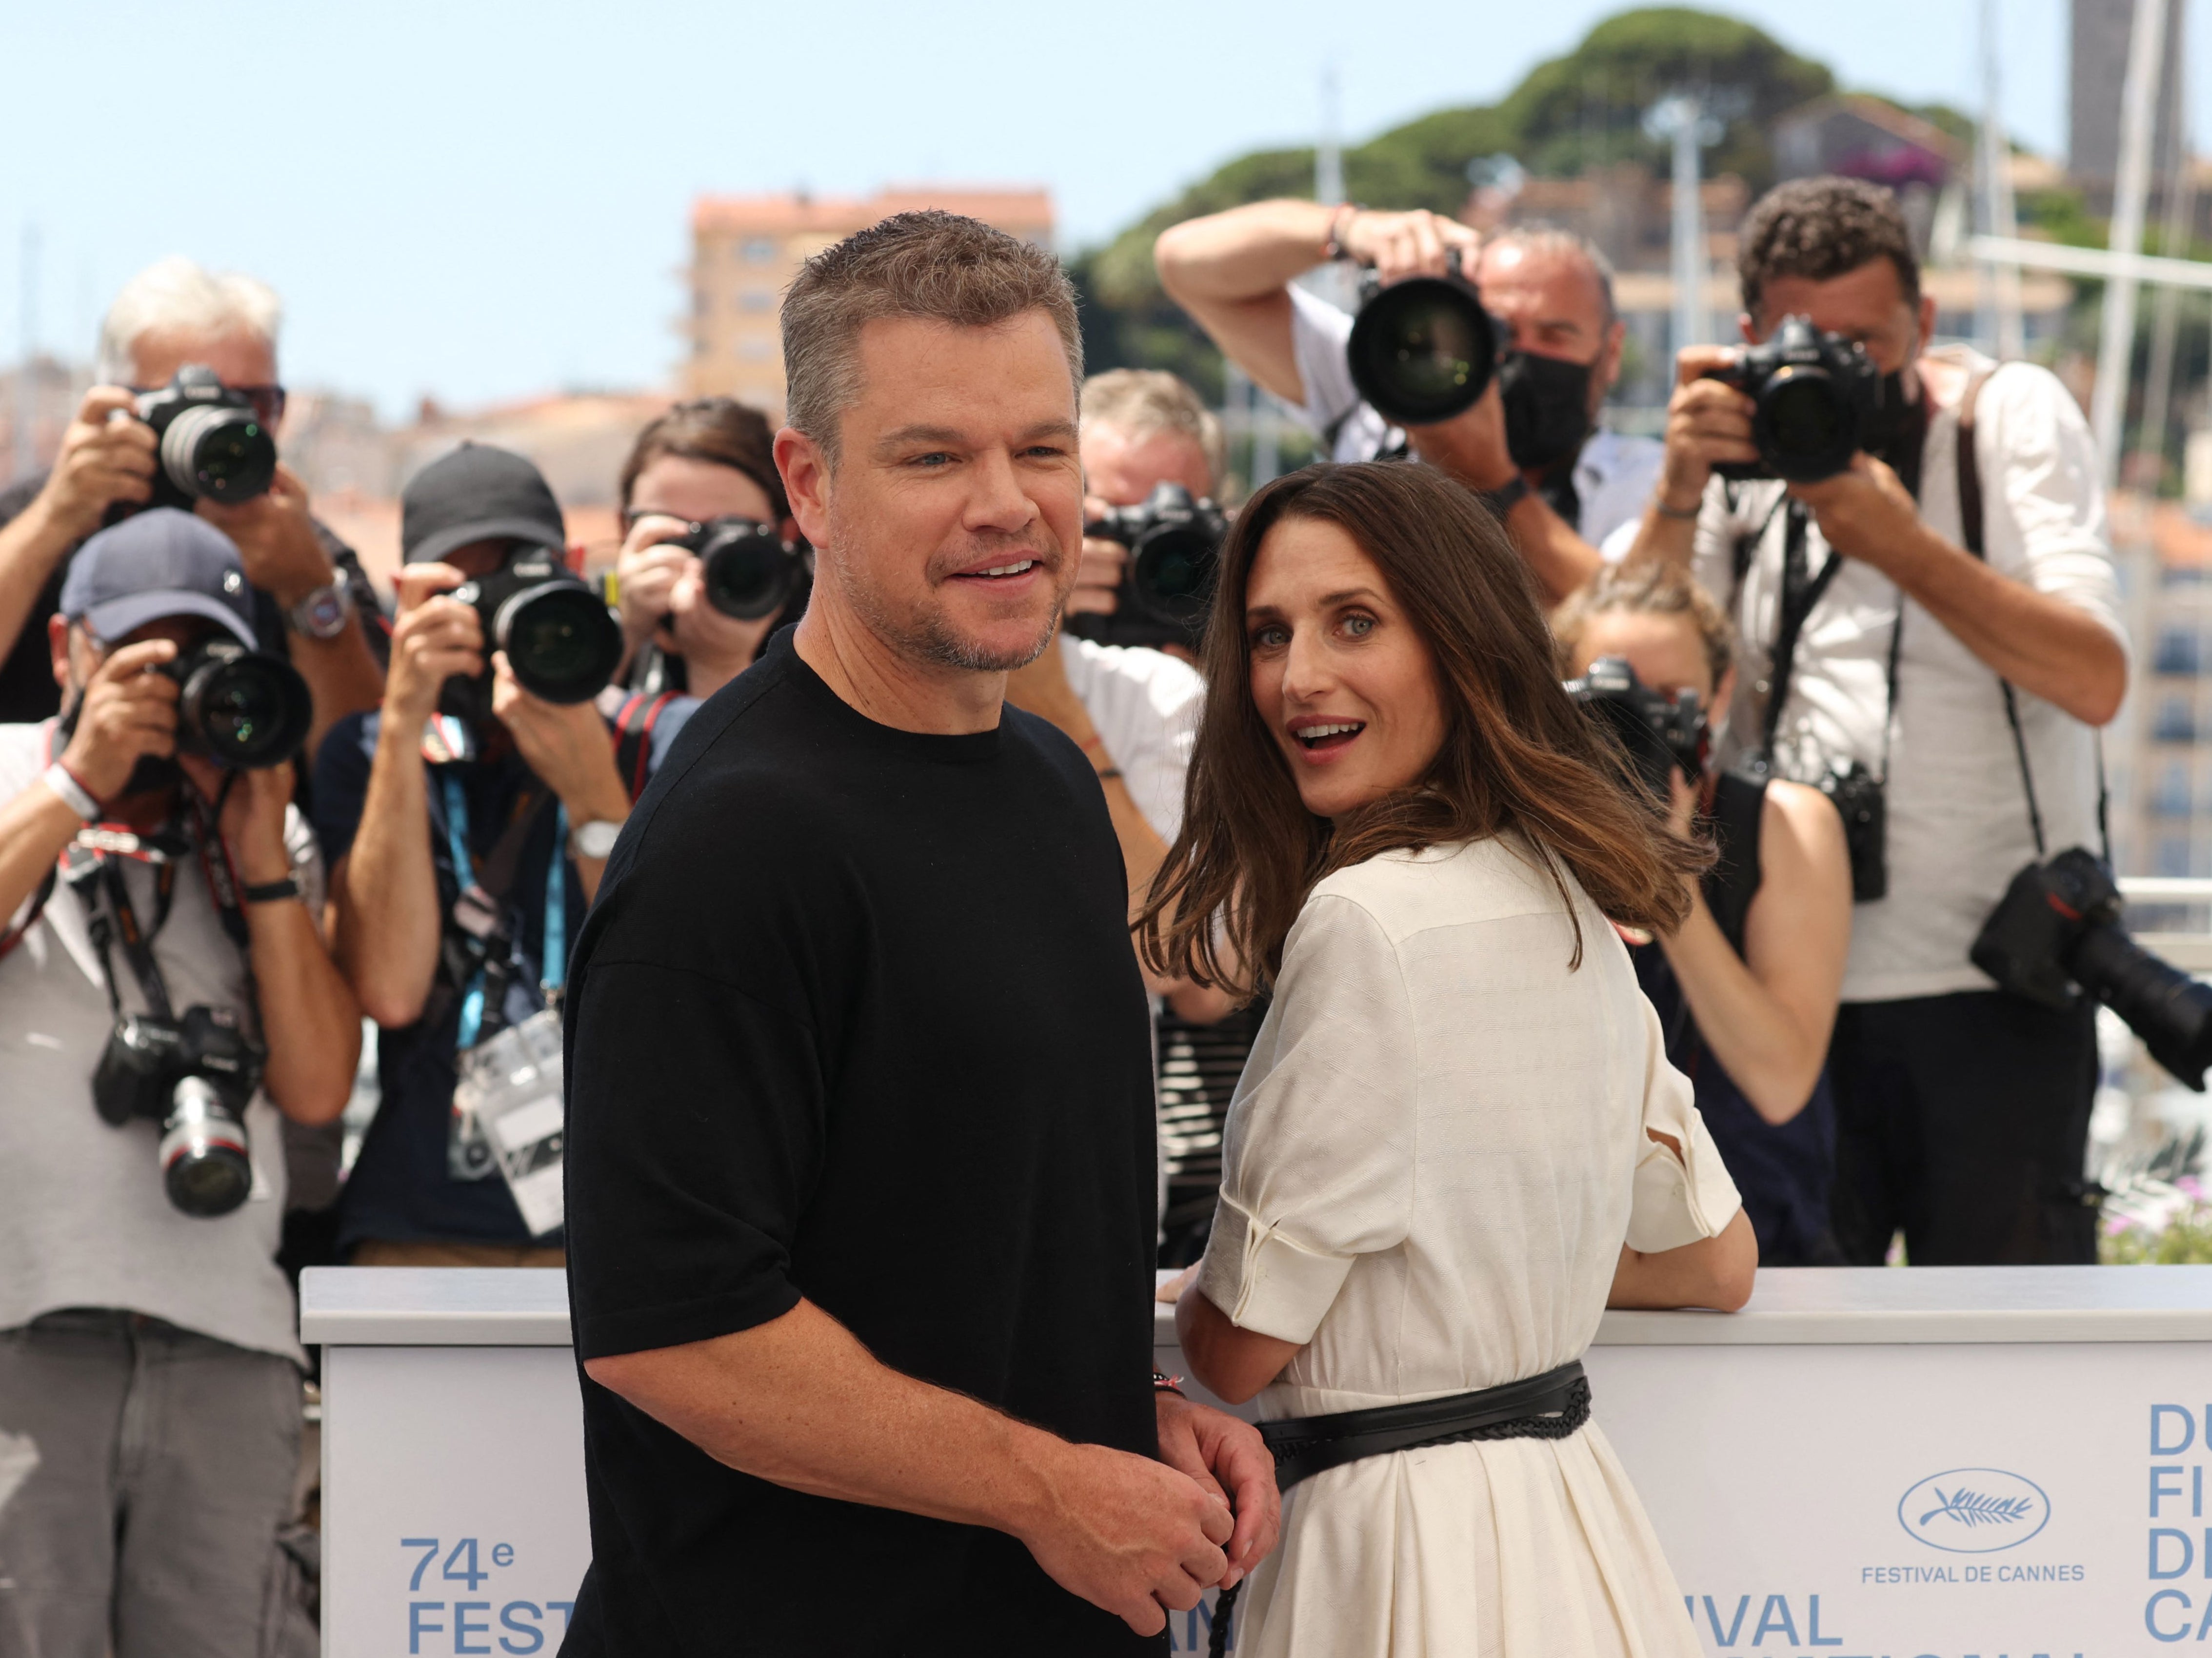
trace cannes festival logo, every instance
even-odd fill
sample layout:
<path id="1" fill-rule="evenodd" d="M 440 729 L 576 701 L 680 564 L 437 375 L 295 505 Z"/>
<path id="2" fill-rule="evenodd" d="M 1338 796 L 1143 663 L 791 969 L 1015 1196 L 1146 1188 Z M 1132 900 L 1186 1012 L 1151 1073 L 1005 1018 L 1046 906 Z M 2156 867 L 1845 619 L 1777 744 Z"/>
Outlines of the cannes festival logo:
<path id="1" fill-rule="evenodd" d="M 2049 1521 L 2050 1501 L 2040 1487 L 2020 1475 L 1990 1468 L 1960 1468 L 1933 1475 L 1911 1486 L 1899 1501 L 1899 1517 L 1905 1528 L 1920 1541 L 1948 1552 L 1984 1553 L 2013 1548 L 2039 1533 Z"/>

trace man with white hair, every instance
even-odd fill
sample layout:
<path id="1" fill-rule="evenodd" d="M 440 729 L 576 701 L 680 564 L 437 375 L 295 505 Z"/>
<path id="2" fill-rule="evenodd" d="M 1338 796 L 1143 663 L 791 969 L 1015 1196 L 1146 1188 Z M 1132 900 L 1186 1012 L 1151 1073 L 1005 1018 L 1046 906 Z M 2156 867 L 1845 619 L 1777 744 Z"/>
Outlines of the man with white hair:
<path id="1" fill-rule="evenodd" d="M 131 416 L 137 395 L 164 386 L 185 364 L 204 365 L 249 401 L 272 433 L 281 422 L 286 397 L 276 368 L 281 304 L 267 285 L 239 273 L 211 273 L 185 258 L 170 257 L 138 273 L 116 296 L 100 328 L 95 385 L 84 395 L 50 472 L 0 493 L 0 721 L 35 721 L 58 709 L 45 637 L 70 560 L 87 536 L 149 499 L 157 446 L 152 428 Z M 310 516 L 306 488 L 283 466 L 264 495 L 228 506 L 202 500 L 196 510 L 237 544 L 254 595 L 255 630 L 262 648 L 289 657 L 313 691 L 315 713 L 307 753 L 337 717 L 378 704 L 384 675 L 370 635 L 377 604 L 356 556 Z"/>

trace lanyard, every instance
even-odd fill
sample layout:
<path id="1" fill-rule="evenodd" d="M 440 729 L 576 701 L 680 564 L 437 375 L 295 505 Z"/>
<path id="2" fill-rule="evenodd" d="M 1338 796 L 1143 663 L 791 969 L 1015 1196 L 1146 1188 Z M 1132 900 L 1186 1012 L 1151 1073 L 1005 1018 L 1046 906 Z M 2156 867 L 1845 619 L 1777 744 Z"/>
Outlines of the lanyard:
<path id="1" fill-rule="evenodd" d="M 566 937 L 566 890 L 568 821 L 564 805 L 556 805 L 554 850 L 548 869 L 541 957 L 540 982 L 549 1005 L 556 999 L 565 976 Z M 449 770 L 441 773 L 451 859 L 457 884 L 465 892 L 477 882 L 469 847 L 469 820 L 465 795 L 458 778 Z M 477 968 L 464 994 L 457 1048 L 464 1051 L 474 1046 L 481 1033 L 486 1001 L 486 974 L 483 966 Z"/>

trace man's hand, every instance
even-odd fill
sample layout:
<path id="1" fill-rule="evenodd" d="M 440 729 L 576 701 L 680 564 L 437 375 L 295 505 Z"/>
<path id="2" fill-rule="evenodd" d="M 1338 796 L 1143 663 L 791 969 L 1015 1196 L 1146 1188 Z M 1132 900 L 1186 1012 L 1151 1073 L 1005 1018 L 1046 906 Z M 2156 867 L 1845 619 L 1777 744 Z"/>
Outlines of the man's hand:
<path id="1" fill-rule="evenodd" d="M 1221 1546 L 1231 1540 L 1236 1523 L 1210 1479 L 1206 1486 L 1162 1462 L 1096 1445 L 1070 1444 L 1057 1460 L 1046 1509 L 1039 1518 L 1015 1532 L 1042 1569 L 1062 1588 L 1120 1617 L 1139 1635 L 1156 1635 L 1167 1625 L 1164 1608 L 1186 1610 L 1197 1606 L 1205 1589 L 1220 1582 L 1229 1566 Z"/>
<path id="2" fill-rule="evenodd" d="M 1838 553 L 1864 562 L 1893 577 L 1912 559 L 1924 535 L 1915 500 L 1889 465 L 1861 452 L 1854 456 L 1849 470 L 1818 482 L 1790 485 L 1790 493 L 1810 506 L 1824 537 Z"/>
<path id="3" fill-rule="evenodd" d="M 1717 463 L 1754 463 L 1759 459 L 1752 434 L 1754 403 L 1747 394 L 1710 375 L 1711 371 L 1728 367 L 1738 355 L 1726 347 L 1690 346 L 1677 354 L 1677 386 L 1669 400 L 1658 500 L 1676 515 L 1695 512 Z"/>
<path id="4" fill-rule="evenodd" d="M 1282 1500 L 1275 1481 L 1273 1460 L 1258 1430 L 1242 1420 L 1161 1389 L 1155 1394 L 1160 1459 L 1232 1505 L 1236 1528 L 1224 1551 L 1228 1568 L 1218 1586 L 1227 1589 L 1243 1579 L 1275 1546 L 1279 1532 Z"/>
<path id="5" fill-rule="evenodd" d="M 592 702 L 558 705 L 533 695 L 519 685 L 504 651 L 494 653 L 493 712 L 514 738 L 518 750 L 537 776 L 552 788 L 569 810 L 572 820 L 602 819 L 618 823 L 628 814 L 629 800 L 614 760 L 612 741 L 606 724 Z"/>
<path id="6" fill-rule="evenodd" d="M 176 658 L 178 647 L 172 641 L 151 640 L 120 647 L 109 655 L 88 679 L 74 732 L 60 758 L 64 766 L 95 799 L 106 803 L 120 793 L 141 756 L 169 756 L 174 752 L 179 684 L 156 669 Z"/>
<path id="7" fill-rule="evenodd" d="M 158 442 L 151 428 L 135 417 L 135 397 L 127 388 L 102 385 L 88 389 L 62 438 L 58 458 L 36 502 L 55 528 L 59 544 L 70 545 L 97 531 L 109 507 L 116 501 L 143 502 L 150 496 Z"/>
<path id="8" fill-rule="evenodd" d="M 295 783 L 292 764 L 240 771 L 231 782 L 224 771 L 200 756 L 180 756 L 180 763 L 204 798 L 210 801 L 223 798 L 220 829 L 239 878 L 246 885 L 263 885 L 282 881 L 293 872 L 285 839 L 286 814 Z"/>
<path id="9" fill-rule="evenodd" d="M 1442 276 L 1448 273 L 1450 252 L 1460 252 L 1462 271 L 1471 282 L 1481 239 L 1474 230 L 1453 219 L 1423 210 L 1402 212 L 1362 210 L 1346 216 L 1338 240 L 1344 252 L 1359 263 L 1372 266 L 1384 285 L 1413 276 Z"/>
<path id="10" fill-rule="evenodd" d="M 196 505 L 197 514 L 222 530 L 237 545 L 249 583 L 272 596 L 280 607 L 289 610 L 308 593 L 333 581 L 337 568 L 309 518 L 308 491 L 296 475 L 280 465 L 269 490 L 252 500 L 226 505 L 204 497 Z"/>
<path id="11" fill-rule="evenodd" d="M 1471 489 L 1487 491 L 1501 489 L 1521 472 L 1512 461 L 1507 442 L 1501 392 L 1494 377 L 1474 406 L 1449 421 L 1406 428 L 1410 448 L 1424 460 Z"/>
<path id="12" fill-rule="evenodd" d="M 672 609 L 678 581 L 695 570 L 700 562 L 688 548 L 671 544 L 670 537 L 684 533 L 686 523 L 666 514 L 649 513 L 641 516 L 629 531 L 616 559 L 617 604 L 628 657 L 635 654 Z"/>
<path id="13" fill-rule="evenodd" d="M 1119 591 L 1128 561 L 1128 549 L 1120 542 L 1101 537 L 1086 536 L 1083 538 L 1076 581 L 1065 608 L 1067 614 L 1114 615 L 1119 606 Z"/>
<path id="14" fill-rule="evenodd" d="M 404 566 L 396 576 L 397 607 L 382 711 L 386 724 L 414 734 L 435 710 L 443 683 L 453 675 L 473 677 L 484 671 L 483 626 L 473 606 L 443 595 L 465 580 L 459 570 L 440 562 Z"/>

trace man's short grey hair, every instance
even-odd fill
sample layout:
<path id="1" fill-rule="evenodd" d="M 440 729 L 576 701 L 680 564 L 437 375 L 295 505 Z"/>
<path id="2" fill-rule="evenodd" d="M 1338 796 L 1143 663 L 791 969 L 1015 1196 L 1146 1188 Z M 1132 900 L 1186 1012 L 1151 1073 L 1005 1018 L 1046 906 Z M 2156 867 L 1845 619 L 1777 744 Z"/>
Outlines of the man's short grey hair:
<path id="1" fill-rule="evenodd" d="M 183 331 L 210 336 L 242 331 L 261 340 L 274 355 L 281 326 L 282 306 L 274 290 L 257 279 L 235 272 L 216 273 L 180 255 L 158 260 L 131 279 L 115 296 L 100 326 L 95 371 L 101 384 L 126 385 L 132 383 L 134 348 L 145 335 L 157 331 Z"/>
<path id="2" fill-rule="evenodd" d="M 994 326 L 1036 310 L 1045 312 L 1058 331 L 1075 386 L 1082 381 L 1083 351 L 1073 288 L 1052 253 L 967 216 L 929 210 L 894 215 L 807 259 L 785 295 L 781 314 L 788 424 L 818 444 L 833 469 L 838 461 L 841 415 L 861 395 L 859 340 L 866 323 L 908 317 L 976 328 Z"/>
<path id="3" fill-rule="evenodd" d="M 1196 442 L 1203 453 L 1213 488 L 1218 490 L 1226 466 L 1226 438 L 1220 418 L 1205 406 L 1196 392 L 1177 375 L 1164 370 L 1114 369 L 1091 377 L 1083 386 L 1081 405 L 1084 425 L 1110 427 L 1137 440 L 1170 432 Z"/>
<path id="4" fill-rule="evenodd" d="M 1587 236 L 1547 222 L 1538 222 L 1507 228 L 1486 240 L 1486 246 L 1515 246 L 1535 254 L 1552 254 L 1581 260 L 1590 268 L 1598 282 L 1603 304 L 1605 326 L 1609 327 L 1619 319 L 1614 294 L 1614 268 L 1601 250 Z"/>

